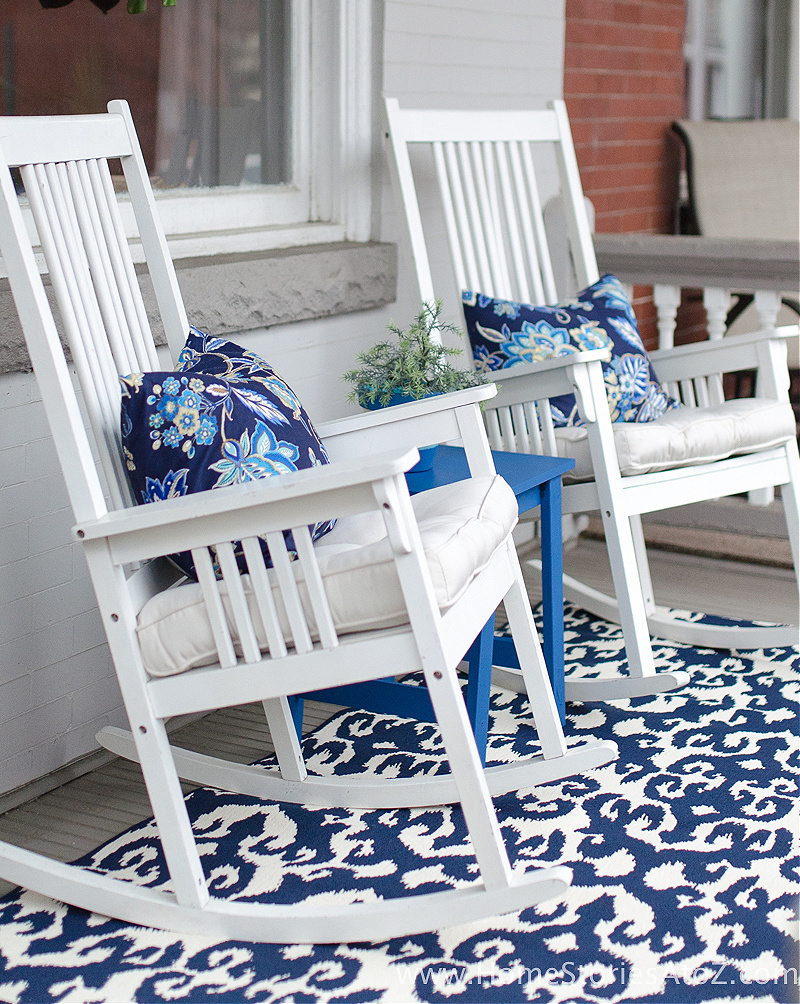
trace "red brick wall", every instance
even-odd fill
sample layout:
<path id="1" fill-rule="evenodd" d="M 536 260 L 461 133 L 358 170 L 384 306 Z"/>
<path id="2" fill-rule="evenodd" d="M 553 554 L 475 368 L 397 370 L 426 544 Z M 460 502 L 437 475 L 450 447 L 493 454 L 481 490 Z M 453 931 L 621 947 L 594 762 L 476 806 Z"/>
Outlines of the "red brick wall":
<path id="1" fill-rule="evenodd" d="M 564 95 L 570 116 L 584 190 L 595 206 L 597 232 L 673 232 L 678 172 L 678 148 L 669 134 L 670 123 L 683 115 L 684 97 L 683 44 L 686 0 L 566 0 Z M 655 313 L 649 290 L 636 287 L 634 304 L 645 341 L 650 348 L 656 345 Z"/>

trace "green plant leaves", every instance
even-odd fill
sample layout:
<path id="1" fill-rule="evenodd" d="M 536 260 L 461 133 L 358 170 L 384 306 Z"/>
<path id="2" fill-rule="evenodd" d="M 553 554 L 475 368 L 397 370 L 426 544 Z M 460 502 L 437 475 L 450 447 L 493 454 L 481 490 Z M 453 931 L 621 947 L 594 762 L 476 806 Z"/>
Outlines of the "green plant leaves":
<path id="1" fill-rule="evenodd" d="M 343 374 L 343 379 L 355 387 L 348 398 L 365 406 L 378 404 L 382 406 L 388 405 L 395 391 L 415 400 L 434 394 L 451 392 L 484 383 L 484 377 L 469 370 L 456 368 L 451 365 L 448 357 L 460 355 L 461 349 L 444 346 L 441 342 L 442 333 L 463 334 L 458 327 L 440 321 L 441 300 L 431 304 L 426 302 L 408 329 L 404 331 L 392 322 L 387 326 L 394 339 L 380 342 L 357 357 L 360 366 Z"/>

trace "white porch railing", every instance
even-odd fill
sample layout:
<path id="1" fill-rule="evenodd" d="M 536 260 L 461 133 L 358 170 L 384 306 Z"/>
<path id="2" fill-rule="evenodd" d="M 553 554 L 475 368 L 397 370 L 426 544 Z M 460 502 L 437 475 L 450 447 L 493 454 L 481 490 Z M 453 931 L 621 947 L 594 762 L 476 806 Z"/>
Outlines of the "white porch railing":
<path id="1" fill-rule="evenodd" d="M 708 338 L 721 338 L 725 331 L 725 320 L 732 303 L 732 291 L 754 293 L 754 301 L 761 329 L 774 329 L 783 293 L 797 298 L 800 293 L 800 241 L 747 240 L 685 236 L 637 234 L 594 234 L 594 240 L 600 272 L 614 272 L 624 283 L 653 286 L 658 319 L 659 349 L 673 347 L 677 313 L 682 288 L 703 289 L 703 302 L 706 311 Z"/>

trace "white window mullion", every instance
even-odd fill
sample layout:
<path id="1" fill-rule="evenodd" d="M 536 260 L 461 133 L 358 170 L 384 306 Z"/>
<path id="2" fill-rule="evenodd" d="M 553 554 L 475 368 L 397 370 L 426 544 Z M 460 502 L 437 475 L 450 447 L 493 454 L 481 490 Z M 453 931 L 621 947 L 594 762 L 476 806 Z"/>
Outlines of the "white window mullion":
<path id="1" fill-rule="evenodd" d="M 332 220 L 338 217 L 337 209 L 340 175 L 338 152 L 338 118 L 339 96 L 338 76 L 339 56 L 335 42 L 338 38 L 339 6 L 326 0 L 310 0 L 310 41 L 311 81 L 308 119 L 312 123 L 309 172 L 311 184 L 311 220 Z"/>
<path id="2" fill-rule="evenodd" d="M 372 0 L 340 0 L 339 84 L 340 98 L 339 118 L 340 216 L 350 240 L 365 241 L 372 236 L 372 204 L 373 118 L 373 45 Z"/>
<path id="3" fill-rule="evenodd" d="M 312 97 L 315 87 L 324 86 L 324 80 L 319 80 L 314 76 L 312 58 L 312 32 L 310 0 L 294 0 L 292 7 L 292 47 L 291 58 L 292 72 L 291 95 L 292 133 L 292 156 L 291 173 L 294 186 L 301 192 L 304 202 L 304 217 L 306 221 L 320 219 L 313 214 L 312 197 L 312 140 L 314 129 L 312 122 Z"/>

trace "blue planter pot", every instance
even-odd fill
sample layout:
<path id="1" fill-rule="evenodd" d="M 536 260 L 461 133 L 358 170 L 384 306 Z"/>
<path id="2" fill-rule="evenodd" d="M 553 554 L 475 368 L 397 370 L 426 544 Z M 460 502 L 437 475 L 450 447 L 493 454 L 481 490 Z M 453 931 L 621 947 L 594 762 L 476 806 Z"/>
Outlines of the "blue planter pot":
<path id="1" fill-rule="evenodd" d="M 360 405 L 367 410 L 379 410 L 383 408 L 409 403 L 416 399 L 395 390 L 386 405 L 382 404 L 378 401 L 371 402 L 359 401 Z M 420 460 L 408 473 L 416 473 L 430 470 L 433 465 L 436 452 L 439 444 L 419 448 Z"/>
<path id="2" fill-rule="evenodd" d="M 367 402 L 359 397 L 359 404 L 367 410 L 379 410 L 385 407 L 391 407 L 412 402 L 416 399 L 395 389 L 386 404 L 382 404 L 378 399 L 372 402 Z M 429 396 L 436 396 L 434 395 L 426 395 Z"/>

